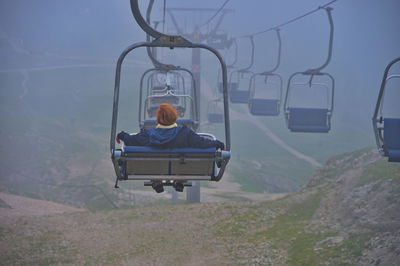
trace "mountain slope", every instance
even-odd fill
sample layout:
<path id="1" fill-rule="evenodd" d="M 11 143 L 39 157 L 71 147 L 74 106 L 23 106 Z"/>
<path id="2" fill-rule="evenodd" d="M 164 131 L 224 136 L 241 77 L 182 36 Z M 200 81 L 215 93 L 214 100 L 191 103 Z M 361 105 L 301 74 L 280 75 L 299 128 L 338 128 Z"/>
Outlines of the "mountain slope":
<path id="1" fill-rule="evenodd" d="M 314 265 L 318 264 L 339 265 L 393 265 L 399 261 L 400 233 L 400 217 L 398 212 L 400 187 L 400 165 L 387 163 L 373 151 L 365 150 L 336 157 L 317 173 L 304 190 L 275 201 L 251 202 L 207 203 L 192 205 L 163 206 L 90 212 L 82 212 L 41 217 L 18 217 L 13 224 L 1 222 L 2 238 L 0 244 L 3 251 L 0 258 L 5 264 L 41 264 L 62 263 L 83 264 L 186 265 L 246 265 L 250 264 L 271 265 Z"/>

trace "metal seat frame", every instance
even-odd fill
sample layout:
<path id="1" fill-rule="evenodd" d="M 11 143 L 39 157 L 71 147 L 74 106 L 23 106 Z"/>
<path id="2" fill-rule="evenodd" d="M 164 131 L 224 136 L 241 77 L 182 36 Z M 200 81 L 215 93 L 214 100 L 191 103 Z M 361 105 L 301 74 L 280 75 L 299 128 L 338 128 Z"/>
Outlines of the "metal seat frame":
<path id="1" fill-rule="evenodd" d="M 229 106 L 227 84 L 227 68 L 223 58 L 216 49 L 203 44 L 199 44 L 193 43 L 178 35 L 168 35 L 158 32 L 147 23 L 141 15 L 139 7 L 138 0 L 131 0 L 130 2 L 133 15 L 139 26 L 149 35 L 155 39 L 152 41 L 136 43 L 126 48 L 118 58 L 116 69 L 113 104 L 111 129 L 110 140 L 110 148 L 111 158 L 114 168 L 116 176 L 116 180 L 115 187 L 118 188 L 118 181 L 126 179 L 123 173 L 124 165 L 123 161 L 129 162 L 126 156 L 121 149 L 117 149 L 115 140 L 117 129 L 118 107 L 121 72 L 122 64 L 127 54 L 136 49 L 142 47 L 168 47 L 172 49 L 177 48 L 199 48 L 208 50 L 218 58 L 222 71 L 223 83 L 224 87 L 223 94 L 224 112 L 225 134 L 225 150 L 221 151 L 217 150 L 214 154 L 216 159 L 212 162 L 220 169 L 217 175 L 206 175 L 208 180 L 219 181 L 223 175 L 230 158 L 231 142 L 230 131 Z M 150 166 L 148 170 L 140 180 L 153 180 L 152 168 Z M 182 180 L 193 180 L 194 178 L 186 175 L 182 176 L 176 175 L 171 175 L 170 179 L 182 178 Z M 142 154 L 143 156 L 148 155 L 152 157 L 148 152 Z M 154 3 L 154 0 L 149 0 L 151 5 Z"/>
<path id="2" fill-rule="evenodd" d="M 265 116 L 278 116 L 280 112 L 280 108 L 282 99 L 283 84 L 283 80 L 281 75 L 277 73 L 273 73 L 279 68 L 281 57 L 282 43 L 280 33 L 280 29 L 276 28 L 275 30 L 278 42 L 278 51 L 277 60 L 273 68 L 267 71 L 260 73 L 256 73 L 251 77 L 250 82 L 250 95 L 248 103 L 249 103 L 249 110 L 252 115 Z M 256 82 L 256 78 L 259 76 L 263 76 L 265 79 L 265 89 L 268 89 L 268 84 L 272 83 L 268 81 L 272 78 L 276 78 L 278 81 L 278 89 L 277 98 L 262 98 L 256 96 L 257 89 Z M 263 108 L 255 107 L 260 104 L 263 104 Z"/>
<path id="3" fill-rule="evenodd" d="M 331 128 L 331 119 L 334 106 L 335 79 L 329 74 L 325 72 L 321 72 L 330 62 L 332 55 L 333 42 L 334 30 L 334 26 L 331 11 L 334 10 L 330 7 L 324 7 L 328 18 L 330 28 L 329 41 L 328 54 L 327 58 L 323 64 L 319 67 L 307 70 L 303 72 L 297 72 L 291 75 L 288 81 L 285 99 L 284 103 L 285 117 L 286 123 L 288 128 L 293 132 L 310 132 L 327 133 Z M 309 76 L 309 80 L 308 85 L 311 87 L 313 84 L 313 77 L 327 77 L 330 82 L 330 87 L 327 83 L 326 85 L 328 89 L 329 87 L 331 91 L 330 96 L 331 97 L 327 107 L 326 118 L 326 123 L 319 126 L 325 127 L 325 129 L 316 131 L 310 128 L 310 131 L 305 127 L 300 130 L 291 130 L 291 123 L 290 119 L 291 109 L 292 108 L 289 104 L 288 100 L 290 97 L 290 93 L 293 88 L 294 82 L 295 77 L 300 76 Z M 309 126 L 315 126 L 314 124 Z M 328 95 L 329 98 L 329 92 Z"/>
<path id="4" fill-rule="evenodd" d="M 390 70 L 396 63 L 400 62 L 400 57 L 393 60 L 386 66 L 381 83 L 379 92 L 375 108 L 372 119 L 373 130 L 378 151 L 383 157 L 388 157 L 389 161 L 394 161 L 399 162 L 400 160 L 391 158 L 391 149 L 399 149 L 396 147 L 391 147 L 390 143 L 385 138 L 385 130 L 388 130 L 387 125 L 385 128 L 385 122 L 389 118 L 384 118 L 383 115 L 384 98 L 385 96 L 386 86 L 389 81 L 393 79 L 400 79 L 400 75 L 389 75 Z M 398 138 L 400 138 L 400 132 L 396 133 L 397 132 L 391 132 L 391 136 L 397 134 Z M 390 134 L 388 131 L 386 135 Z M 400 152 L 400 149 L 397 151 Z"/>
<path id="5" fill-rule="evenodd" d="M 287 92 L 285 98 L 284 106 L 285 114 L 285 118 L 287 126 L 292 132 L 310 132 L 327 133 L 331 128 L 331 118 L 334 107 L 334 93 L 335 83 L 334 79 L 331 75 L 327 73 L 323 73 L 319 72 L 318 74 L 315 73 L 311 74 L 307 72 L 297 72 L 292 75 L 289 79 L 288 83 Z M 293 120 L 291 120 L 291 114 L 294 110 L 299 109 L 309 109 L 312 113 L 312 109 L 319 113 L 319 110 L 312 106 L 308 107 L 295 107 L 290 105 L 290 94 L 294 87 L 299 86 L 311 86 L 316 85 L 321 86 L 327 90 L 327 106 L 322 108 L 327 110 L 326 115 L 326 119 L 325 123 L 317 126 L 325 127 L 325 130 L 315 130 L 311 128 L 316 125 L 311 123 L 309 129 L 303 125 L 303 129 L 299 129 L 293 130 L 298 126 L 295 124 L 293 124 Z M 327 76 L 330 82 L 330 86 L 326 83 L 320 83 L 312 82 L 313 75 L 323 76 Z M 293 82 L 294 78 L 302 75 L 307 75 L 311 76 L 309 83 L 297 83 Z"/>

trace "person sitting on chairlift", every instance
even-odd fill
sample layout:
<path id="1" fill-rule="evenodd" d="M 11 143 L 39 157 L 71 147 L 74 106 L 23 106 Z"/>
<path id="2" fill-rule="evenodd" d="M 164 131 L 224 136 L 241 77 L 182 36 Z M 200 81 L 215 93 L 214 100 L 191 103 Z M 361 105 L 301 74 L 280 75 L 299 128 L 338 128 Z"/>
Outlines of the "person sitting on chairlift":
<path id="1" fill-rule="evenodd" d="M 123 141 L 126 146 L 152 146 L 160 148 L 183 148 L 187 147 L 194 148 L 209 148 L 214 147 L 218 149 L 224 149 L 224 143 L 218 140 L 213 140 L 205 138 L 197 134 L 191 129 L 185 126 L 178 126 L 176 122 L 178 115 L 176 108 L 169 104 L 160 104 L 160 107 L 156 110 L 157 124 L 156 128 L 146 129 L 142 129 L 140 133 L 131 135 L 123 131 L 119 132 L 116 138 L 117 143 Z"/>
<path id="2" fill-rule="evenodd" d="M 218 140 L 213 140 L 202 137 L 186 126 L 178 126 L 176 122 L 178 115 L 176 108 L 169 104 L 160 104 L 160 107 L 156 110 L 157 124 L 156 128 L 146 129 L 142 129 L 140 133 L 131 135 L 123 131 L 118 134 L 116 138 L 117 143 L 123 141 L 126 146 L 152 146 L 160 148 L 183 148 L 187 147 L 194 148 L 210 148 L 214 147 L 218 149 L 225 149 L 225 144 Z M 164 191 L 162 182 L 153 182 L 152 186 L 155 191 L 159 193 Z M 173 185 L 176 191 L 183 192 L 183 183 L 175 181 Z"/>

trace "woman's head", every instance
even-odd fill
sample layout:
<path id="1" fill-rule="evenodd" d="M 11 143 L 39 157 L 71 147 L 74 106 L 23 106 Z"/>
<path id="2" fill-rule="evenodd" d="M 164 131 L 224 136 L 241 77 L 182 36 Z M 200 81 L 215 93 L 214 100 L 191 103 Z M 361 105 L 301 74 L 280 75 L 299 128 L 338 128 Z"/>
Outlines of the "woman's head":
<path id="1" fill-rule="evenodd" d="M 174 124 L 178 118 L 178 114 L 176 108 L 173 106 L 169 104 L 160 104 L 160 105 L 156 112 L 157 121 L 159 124 L 167 126 L 170 125 Z"/>

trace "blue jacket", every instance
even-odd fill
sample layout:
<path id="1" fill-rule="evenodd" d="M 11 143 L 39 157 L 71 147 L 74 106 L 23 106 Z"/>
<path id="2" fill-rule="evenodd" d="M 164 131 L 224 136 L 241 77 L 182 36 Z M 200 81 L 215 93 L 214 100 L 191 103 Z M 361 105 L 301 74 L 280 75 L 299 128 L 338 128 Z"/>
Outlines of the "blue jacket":
<path id="1" fill-rule="evenodd" d="M 143 129 L 139 134 L 131 135 L 123 131 L 118 134 L 118 138 L 123 141 L 125 145 L 130 146 L 153 146 L 163 148 L 182 148 L 186 147 L 199 148 L 207 148 L 214 147 L 224 149 L 225 144 L 220 141 L 216 140 L 212 140 L 202 137 L 197 134 L 192 130 L 185 126 L 179 126 L 167 129 L 163 128 L 152 128 L 147 130 Z"/>

